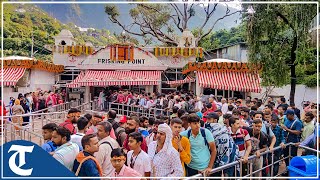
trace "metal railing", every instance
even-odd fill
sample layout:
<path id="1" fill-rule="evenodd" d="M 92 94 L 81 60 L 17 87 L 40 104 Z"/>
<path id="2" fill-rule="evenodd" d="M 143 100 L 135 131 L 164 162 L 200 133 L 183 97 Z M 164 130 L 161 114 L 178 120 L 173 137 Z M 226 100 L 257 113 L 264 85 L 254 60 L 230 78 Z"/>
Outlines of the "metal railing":
<path id="1" fill-rule="evenodd" d="M 145 108 L 140 106 L 134 105 L 129 105 L 117 103 L 109 103 L 109 110 L 113 110 L 116 111 L 118 115 L 130 115 L 131 113 L 135 113 L 140 116 L 142 116 L 151 117 L 151 116 L 155 117 L 158 115 L 162 115 L 169 116 L 171 112 L 167 109 L 161 109 L 153 107 L 149 108 Z"/>
<path id="2" fill-rule="evenodd" d="M 75 100 L 77 101 L 72 101 L 61 104 L 53 105 L 55 106 L 47 107 L 47 108 L 32 112 L 32 114 L 44 113 L 49 112 L 59 112 L 67 110 L 71 108 L 72 107 L 78 106 L 82 104 L 82 101 L 80 100 Z"/>
<path id="3" fill-rule="evenodd" d="M 85 113 L 85 111 L 90 110 L 94 111 L 98 109 L 98 101 L 94 100 L 95 101 L 91 101 L 87 103 L 84 103 L 80 105 L 74 107 L 72 108 L 76 108 L 80 110 L 82 112 L 80 113 Z"/>
<path id="4" fill-rule="evenodd" d="M 9 116 L 3 116 L 3 130 L 2 134 L 4 137 L 4 143 L 15 140 L 24 140 L 31 141 L 39 145 L 43 144 L 42 132 L 42 128 L 45 124 L 50 123 L 58 123 L 56 124 L 62 123 L 66 118 L 67 114 L 66 110 L 62 112 L 54 112 L 46 113 L 32 114 L 28 114 Z M 27 117 L 29 118 L 29 122 L 24 127 L 22 124 L 22 119 L 23 117 Z M 20 123 L 14 123 L 10 121 L 9 122 L 9 118 L 13 119 L 14 118 L 20 118 Z"/>
<path id="5" fill-rule="evenodd" d="M 274 162 L 274 152 L 283 148 L 280 146 L 274 148 L 272 152 L 269 150 L 264 152 L 260 154 L 260 157 L 263 157 L 263 155 L 271 154 L 271 163 L 253 172 L 253 163 L 252 161 L 258 157 L 255 155 L 253 155 L 248 158 L 248 163 L 249 169 L 248 167 L 249 173 L 246 175 L 242 175 L 242 171 L 243 165 L 241 161 L 242 160 L 238 160 L 219 167 L 213 169 L 210 173 L 211 174 L 217 173 L 221 172 L 221 177 L 231 178 L 242 177 L 248 177 L 252 178 L 253 175 L 262 171 L 267 168 L 271 168 L 271 175 L 270 179 L 274 177 L 277 177 L 287 172 L 287 168 L 282 172 L 278 172 L 277 176 L 273 176 L 273 171 L 274 165 L 283 161 L 287 159 L 291 160 L 292 156 L 291 155 L 291 147 L 296 145 L 294 144 L 296 143 L 289 143 L 285 145 L 289 147 L 289 155 L 288 157 L 278 158 L 280 159 Z M 232 177 L 228 177 L 224 176 L 226 170 L 231 169 L 229 168 L 234 168 L 234 176 Z M 299 145 L 300 148 L 306 149 L 316 153 L 320 153 L 320 151 L 304 146 Z M 204 177 L 204 175 L 202 174 L 198 174 L 196 175 L 186 179 L 193 179 L 197 177 Z"/>
<path id="6" fill-rule="evenodd" d="M 4 142 L 0 143 L 2 144 L 10 141 L 19 140 L 24 140 L 31 141 L 39 145 L 42 145 L 44 142 L 43 137 L 42 135 L 29 130 L 27 127 L 22 126 L 18 126 L 11 122 L 6 120 L 5 122 L 4 120 L 4 129 L 3 127 L 4 132 Z M 2 136 L 3 134 L 3 133 L 1 134 Z"/>
<path id="7" fill-rule="evenodd" d="M 54 123 L 59 124 L 65 121 L 67 117 L 68 109 L 60 112 L 41 113 L 35 114 L 28 114 L 9 116 L 3 116 L 3 127 L 1 135 L 4 136 L 4 143 L 15 140 L 24 140 L 31 141 L 39 145 L 43 144 L 42 128 L 45 124 L 50 123 Z M 97 101 L 90 101 L 92 102 L 85 103 L 74 107 L 70 105 L 70 108 L 78 108 L 83 114 L 88 110 L 96 110 L 97 106 Z M 24 126 L 20 123 L 13 123 L 8 119 L 19 118 L 21 123 L 23 117 L 29 117 L 29 122 Z"/>

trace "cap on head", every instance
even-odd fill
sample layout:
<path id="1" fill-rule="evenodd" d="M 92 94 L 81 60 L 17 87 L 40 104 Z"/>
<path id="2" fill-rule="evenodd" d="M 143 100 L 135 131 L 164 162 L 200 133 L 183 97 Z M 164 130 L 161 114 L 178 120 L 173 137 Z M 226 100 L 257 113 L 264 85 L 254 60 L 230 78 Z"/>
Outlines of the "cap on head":
<path id="1" fill-rule="evenodd" d="M 293 110 L 289 109 L 290 110 L 287 110 L 285 114 L 288 115 L 294 115 L 295 114 Z"/>
<path id="2" fill-rule="evenodd" d="M 127 117 L 125 115 L 121 117 L 119 122 L 122 123 L 126 123 L 127 121 Z"/>

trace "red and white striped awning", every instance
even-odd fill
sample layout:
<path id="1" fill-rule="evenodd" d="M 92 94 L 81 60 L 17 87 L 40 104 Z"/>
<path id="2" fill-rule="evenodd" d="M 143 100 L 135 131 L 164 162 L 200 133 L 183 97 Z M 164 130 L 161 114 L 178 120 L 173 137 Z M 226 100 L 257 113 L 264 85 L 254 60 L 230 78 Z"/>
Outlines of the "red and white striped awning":
<path id="1" fill-rule="evenodd" d="M 189 76 L 186 77 L 186 78 L 182 80 L 172 81 L 167 81 L 167 84 L 172 85 L 178 85 L 191 82 L 195 82 L 195 79 Z"/>
<path id="2" fill-rule="evenodd" d="M 158 85 L 161 81 L 161 71 L 91 71 L 93 70 L 86 72 L 84 76 L 83 77 L 77 76 L 80 78 L 78 78 L 73 82 L 69 84 L 77 84 L 76 87 L 83 86 L 108 86 L 119 85 L 123 86 L 128 85 Z"/>
<path id="3" fill-rule="evenodd" d="M 224 90 L 228 90 L 246 92 L 254 92 L 258 93 L 261 92 L 260 79 L 258 74 L 255 74 L 243 72 L 212 72 L 198 71 L 197 74 L 200 86 L 206 88 L 210 88 Z"/>
<path id="4" fill-rule="evenodd" d="M 79 82 L 82 78 L 83 80 L 84 75 L 85 75 L 83 71 L 81 71 L 79 75 L 78 75 L 76 79 L 74 79 L 70 84 L 69 82 L 66 86 L 69 88 L 76 88 L 80 87 Z"/>
<path id="5" fill-rule="evenodd" d="M 0 76 L 1 79 L 3 75 L 3 82 L 4 86 L 15 86 L 19 79 L 24 75 L 26 68 L 3 68 L 1 71 Z"/>

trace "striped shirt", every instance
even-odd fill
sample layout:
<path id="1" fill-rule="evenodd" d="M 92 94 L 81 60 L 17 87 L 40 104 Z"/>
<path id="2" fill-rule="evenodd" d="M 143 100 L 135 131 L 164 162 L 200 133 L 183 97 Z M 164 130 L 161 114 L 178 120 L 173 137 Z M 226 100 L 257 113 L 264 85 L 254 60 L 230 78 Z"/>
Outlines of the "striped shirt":
<path id="1" fill-rule="evenodd" d="M 245 155 L 245 149 L 246 151 L 245 142 L 249 140 L 250 140 L 250 136 L 247 130 L 240 128 L 235 132 L 237 133 L 233 133 L 231 130 L 231 127 L 229 127 L 229 131 L 231 132 L 231 135 L 234 140 L 235 144 L 238 146 L 239 150 L 239 156 L 242 157 Z"/>

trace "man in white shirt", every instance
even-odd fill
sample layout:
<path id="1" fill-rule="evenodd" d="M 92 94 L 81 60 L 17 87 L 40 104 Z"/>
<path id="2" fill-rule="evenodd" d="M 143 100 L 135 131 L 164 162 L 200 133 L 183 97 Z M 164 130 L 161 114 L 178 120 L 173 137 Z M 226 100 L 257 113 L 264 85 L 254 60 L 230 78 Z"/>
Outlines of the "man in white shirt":
<path id="1" fill-rule="evenodd" d="M 88 123 L 89 123 L 88 119 L 84 117 L 80 117 L 77 122 L 77 126 L 78 130 L 76 134 L 71 135 L 71 142 L 76 143 L 79 147 L 79 151 L 82 151 L 83 149 L 81 142 L 82 139 L 86 132 L 88 128 Z"/>
<path id="2" fill-rule="evenodd" d="M 154 106 L 153 100 L 151 96 L 144 107 L 145 108 L 149 109 L 150 108 Z"/>
<path id="3" fill-rule="evenodd" d="M 97 130 L 97 135 L 99 139 L 99 151 L 94 154 L 94 155 L 100 164 L 102 168 L 102 175 L 105 177 L 112 177 L 113 175 L 112 173 L 113 167 L 110 160 L 111 160 L 111 154 L 112 150 L 120 147 L 117 141 L 110 137 L 110 134 L 112 127 L 111 123 L 107 122 L 99 122 L 97 125 L 98 132 Z"/>
<path id="4" fill-rule="evenodd" d="M 204 107 L 200 97 L 196 97 L 195 100 L 195 108 L 193 109 L 199 109 L 200 111 L 201 112 L 203 108 Z"/>
<path id="5" fill-rule="evenodd" d="M 226 114 L 228 111 L 228 104 L 226 99 L 224 98 L 223 97 L 221 101 L 222 105 L 222 109 L 221 107 L 222 114 Z"/>
<path id="6" fill-rule="evenodd" d="M 55 151 L 50 153 L 56 160 L 62 164 L 67 168 L 70 170 L 72 170 L 74 161 L 76 157 L 79 152 L 79 148 L 77 144 L 70 142 L 71 134 L 71 132 L 67 129 L 64 127 L 58 127 L 53 131 L 52 136 L 52 140 L 54 144 L 54 145 L 59 146 Z"/>
<path id="7" fill-rule="evenodd" d="M 150 177 L 151 171 L 151 160 L 147 153 L 145 152 L 141 149 L 141 145 L 143 141 L 143 137 L 141 133 L 137 132 L 134 132 L 129 134 L 129 140 L 128 145 L 130 149 L 130 150 L 127 154 L 127 166 L 128 166 L 136 171 L 145 177 Z"/>
<path id="8" fill-rule="evenodd" d="M 162 124 L 158 126 L 157 141 L 154 141 L 149 144 L 148 154 L 152 160 L 152 165 L 151 176 L 154 177 L 181 177 L 185 174 L 184 173 L 180 160 L 180 156 L 176 149 L 172 146 L 172 132 L 170 127 L 166 124 Z"/>

